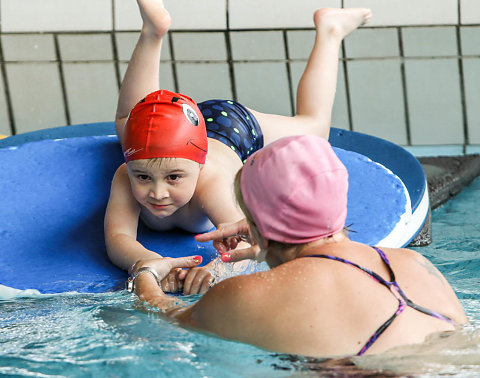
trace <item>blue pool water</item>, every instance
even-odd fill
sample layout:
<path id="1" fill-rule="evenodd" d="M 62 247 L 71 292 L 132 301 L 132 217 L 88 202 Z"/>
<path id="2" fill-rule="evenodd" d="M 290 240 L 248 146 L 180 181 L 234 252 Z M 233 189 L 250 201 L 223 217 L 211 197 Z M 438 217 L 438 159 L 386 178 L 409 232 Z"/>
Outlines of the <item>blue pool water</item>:
<path id="1" fill-rule="evenodd" d="M 430 377 L 445 376 L 476 377 L 480 375 L 480 208 L 480 180 L 477 180 L 457 197 L 433 213 L 433 245 L 417 249 L 431 260 L 446 276 L 456 291 L 471 321 L 464 330 L 446 338 L 437 337 L 419 346 L 398 349 L 383 355 L 359 357 L 352 360 L 314 361 L 293 359 L 288 356 L 271 353 L 243 344 L 219 339 L 181 328 L 167 321 L 125 292 L 94 294 L 68 294 L 47 296 L 29 295 L 11 298 L 8 290 L 0 287 L 0 325 L 0 374 L 11 376 L 46 376 L 50 377 L 95 376 L 123 377 L 144 375 L 159 377 L 224 377 L 343 376 L 413 376 Z M 198 297 L 192 296 L 186 299 L 192 302 Z"/>

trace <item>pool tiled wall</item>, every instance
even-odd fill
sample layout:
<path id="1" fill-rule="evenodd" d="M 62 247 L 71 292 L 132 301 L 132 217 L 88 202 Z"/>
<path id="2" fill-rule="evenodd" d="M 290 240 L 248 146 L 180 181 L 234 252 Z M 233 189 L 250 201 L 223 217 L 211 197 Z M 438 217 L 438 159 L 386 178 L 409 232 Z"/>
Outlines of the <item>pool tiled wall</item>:
<path id="1" fill-rule="evenodd" d="M 173 17 L 172 27 L 163 47 L 160 77 L 162 87 L 186 93 L 198 101 L 213 98 L 232 98 L 260 111 L 290 115 L 295 111 L 295 86 L 305 66 L 314 38 L 312 15 L 314 8 L 370 6 L 375 14 L 371 23 L 347 37 L 340 52 L 339 79 L 333 118 L 333 126 L 373 134 L 404 146 L 417 155 L 480 153 L 480 0 L 168 0 L 164 0 Z M 138 35 L 141 21 L 135 0 L 0 0 L 0 134 L 8 135 L 62 125 L 113 120 L 119 86 Z"/>

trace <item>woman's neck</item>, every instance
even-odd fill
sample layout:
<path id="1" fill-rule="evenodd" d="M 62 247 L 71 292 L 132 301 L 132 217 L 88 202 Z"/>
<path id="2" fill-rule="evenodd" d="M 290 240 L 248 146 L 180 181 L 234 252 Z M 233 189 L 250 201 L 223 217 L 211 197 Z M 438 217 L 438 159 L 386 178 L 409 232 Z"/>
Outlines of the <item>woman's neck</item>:
<path id="1" fill-rule="evenodd" d="M 313 241 L 308 243 L 296 245 L 289 248 L 272 247 L 268 246 L 268 252 L 276 263 L 275 265 L 279 265 L 286 262 L 293 260 L 297 258 L 311 254 L 312 252 L 320 247 L 328 245 L 331 246 L 335 244 L 350 241 L 343 230 L 334 235 Z"/>

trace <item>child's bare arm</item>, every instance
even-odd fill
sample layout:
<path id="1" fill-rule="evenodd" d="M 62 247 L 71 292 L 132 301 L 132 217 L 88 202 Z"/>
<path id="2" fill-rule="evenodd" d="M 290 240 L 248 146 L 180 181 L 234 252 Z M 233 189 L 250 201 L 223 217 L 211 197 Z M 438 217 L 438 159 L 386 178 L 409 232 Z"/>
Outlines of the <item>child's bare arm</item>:
<path id="1" fill-rule="evenodd" d="M 226 177 L 211 177 L 205 180 L 198 197 L 202 203 L 202 207 L 213 224 L 218 228 L 226 224 L 230 224 L 242 220 L 246 217 L 237 205 L 234 195 L 232 184 Z M 258 246 L 253 246 L 245 240 L 237 240 L 232 250 L 219 251 L 222 255 L 222 261 L 227 262 L 239 262 L 248 259 L 255 259 L 258 254 L 259 250 Z"/>
<path id="2" fill-rule="evenodd" d="M 196 192 L 197 199 L 201 204 L 202 208 L 213 224 L 217 227 L 221 224 L 226 223 L 232 223 L 240 220 L 244 218 L 243 213 L 237 205 L 235 201 L 232 180 L 226 175 L 222 175 L 220 171 L 219 174 L 213 175 L 209 177 L 202 177 L 201 187 Z"/>
<path id="3" fill-rule="evenodd" d="M 123 269 L 129 271 L 133 264 L 141 259 L 150 259 L 162 257 L 160 255 L 147 249 L 136 240 L 137 236 L 137 231 L 140 208 L 132 194 L 125 163 L 118 168 L 113 180 L 105 217 L 105 223 L 104 227 L 107 252 L 110 259 L 114 264 Z"/>

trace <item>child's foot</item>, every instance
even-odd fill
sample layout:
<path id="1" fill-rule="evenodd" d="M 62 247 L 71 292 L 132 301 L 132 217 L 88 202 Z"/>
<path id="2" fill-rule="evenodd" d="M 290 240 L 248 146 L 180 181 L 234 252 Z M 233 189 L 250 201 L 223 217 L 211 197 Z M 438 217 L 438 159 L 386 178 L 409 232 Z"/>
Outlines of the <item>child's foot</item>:
<path id="1" fill-rule="evenodd" d="M 323 8 L 316 11 L 314 15 L 314 20 L 317 32 L 326 33 L 342 40 L 344 38 L 355 29 L 369 21 L 372 15 L 371 9 L 365 8 L 349 8 L 345 9 L 329 8 Z"/>
<path id="2" fill-rule="evenodd" d="M 137 0 L 143 22 L 142 33 L 152 36 L 157 37 L 162 37 L 168 32 L 171 22 L 171 17 L 167 10 L 165 9 L 163 4 L 163 0 Z"/>

